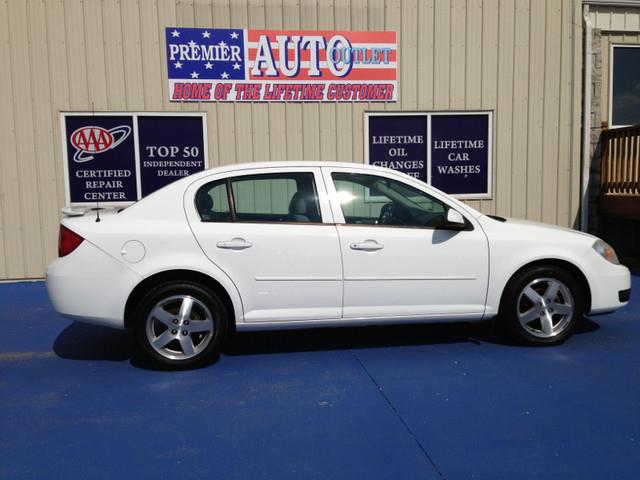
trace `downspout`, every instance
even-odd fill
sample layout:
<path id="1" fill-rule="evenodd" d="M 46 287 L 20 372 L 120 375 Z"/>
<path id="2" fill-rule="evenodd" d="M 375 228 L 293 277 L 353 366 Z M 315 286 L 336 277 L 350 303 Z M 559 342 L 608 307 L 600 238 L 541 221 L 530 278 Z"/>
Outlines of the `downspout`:
<path id="1" fill-rule="evenodd" d="M 589 13 L 589 5 L 583 5 L 583 17 L 585 30 L 584 37 L 583 86 L 583 107 L 582 130 L 582 161 L 581 184 L 581 210 L 580 229 L 584 232 L 588 232 L 589 206 L 589 194 L 590 172 L 591 156 L 590 158 L 591 116 L 592 78 L 592 24 Z"/>

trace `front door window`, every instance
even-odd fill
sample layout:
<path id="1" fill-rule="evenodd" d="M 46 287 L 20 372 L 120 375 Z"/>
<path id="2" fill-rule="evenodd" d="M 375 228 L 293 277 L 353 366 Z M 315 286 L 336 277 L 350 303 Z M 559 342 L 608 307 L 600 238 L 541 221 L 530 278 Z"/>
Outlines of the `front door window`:
<path id="1" fill-rule="evenodd" d="M 445 223 L 446 208 L 441 202 L 421 191 L 403 183 L 387 178 L 373 175 L 333 172 L 332 176 L 346 224 L 375 225 L 411 227 L 439 227 Z"/>

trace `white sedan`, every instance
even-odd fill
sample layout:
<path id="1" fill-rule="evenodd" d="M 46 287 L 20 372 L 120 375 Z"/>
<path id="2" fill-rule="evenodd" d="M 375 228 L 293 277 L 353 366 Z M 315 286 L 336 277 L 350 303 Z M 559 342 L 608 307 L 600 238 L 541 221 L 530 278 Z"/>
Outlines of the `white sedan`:
<path id="1" fill-rule="evenodd" d="M 231 330 L 277 329 L 415 322 L 478 321 L 495 317 L 519 343 L 541 345 L 565 341 L 583 315 L 610 312 L 627 304 L 630 293 L 630 272 L 620 265 L 612 248 L 597 237 L 553 226 L 488 216 L 415 179 L 392 170 L 363 165 L 334 163 L 285 162 L 223 166 L 181 179 L 117 213 L 63 219 L 60 229 L 59 258 L 47 268 L 47 289 L 56 311 L 72 319 L 118 328 L 133 327 L 141 350 L 157 363 L 168 368 L 192 367 L 213 361 Z"/>

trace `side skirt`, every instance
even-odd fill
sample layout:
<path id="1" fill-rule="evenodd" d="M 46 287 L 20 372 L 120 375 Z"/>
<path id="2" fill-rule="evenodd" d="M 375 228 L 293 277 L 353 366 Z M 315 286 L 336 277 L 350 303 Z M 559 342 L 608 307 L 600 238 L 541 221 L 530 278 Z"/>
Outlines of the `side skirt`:
<path id="1" fill-rule="evenodd" d="M 380 325 L 423 323 L 447 323 L 458 322 L 479 321 L 483 320 L 483 314 L 474 313 L 472 314 L 459 314 L 455 316 L 405 316 L 370 318 L 348 318 L 313 320 L 290 321 L 282 322 L 262 322 L 238 323 L 236 326 L 237 331 L 285 330 L 290 329 L 300 329 L 330 327 Z"/>

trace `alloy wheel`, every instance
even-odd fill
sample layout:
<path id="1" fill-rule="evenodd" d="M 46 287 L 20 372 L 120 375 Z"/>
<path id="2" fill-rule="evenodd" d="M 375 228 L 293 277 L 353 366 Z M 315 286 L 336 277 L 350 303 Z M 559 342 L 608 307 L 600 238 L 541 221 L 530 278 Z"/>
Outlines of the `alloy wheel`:
<path id="1" fill-rule="evenodd" d="M 213 338 L 215 330 L 214 318 L 210 310 L 203 302 L 189 295 L 175 295 L 159 301 L 150 311 L 146 320 L 146 334 L 148 342 L 156 352 L 167 359 L 176 360 L 185 360 L 195 357 L 206 348 Z"/>
<path id="2" fill-rule="evenodd" d="M 552 338 L 557 336 L 569 326 L 575 313 L 575 302 L 572 294 L 568 286 L 556 278 L 537 278 L 528 283 L 520 293 L 517 303 L 517 315 L 519 323 L 526 332 L 538 338 Z"/>

